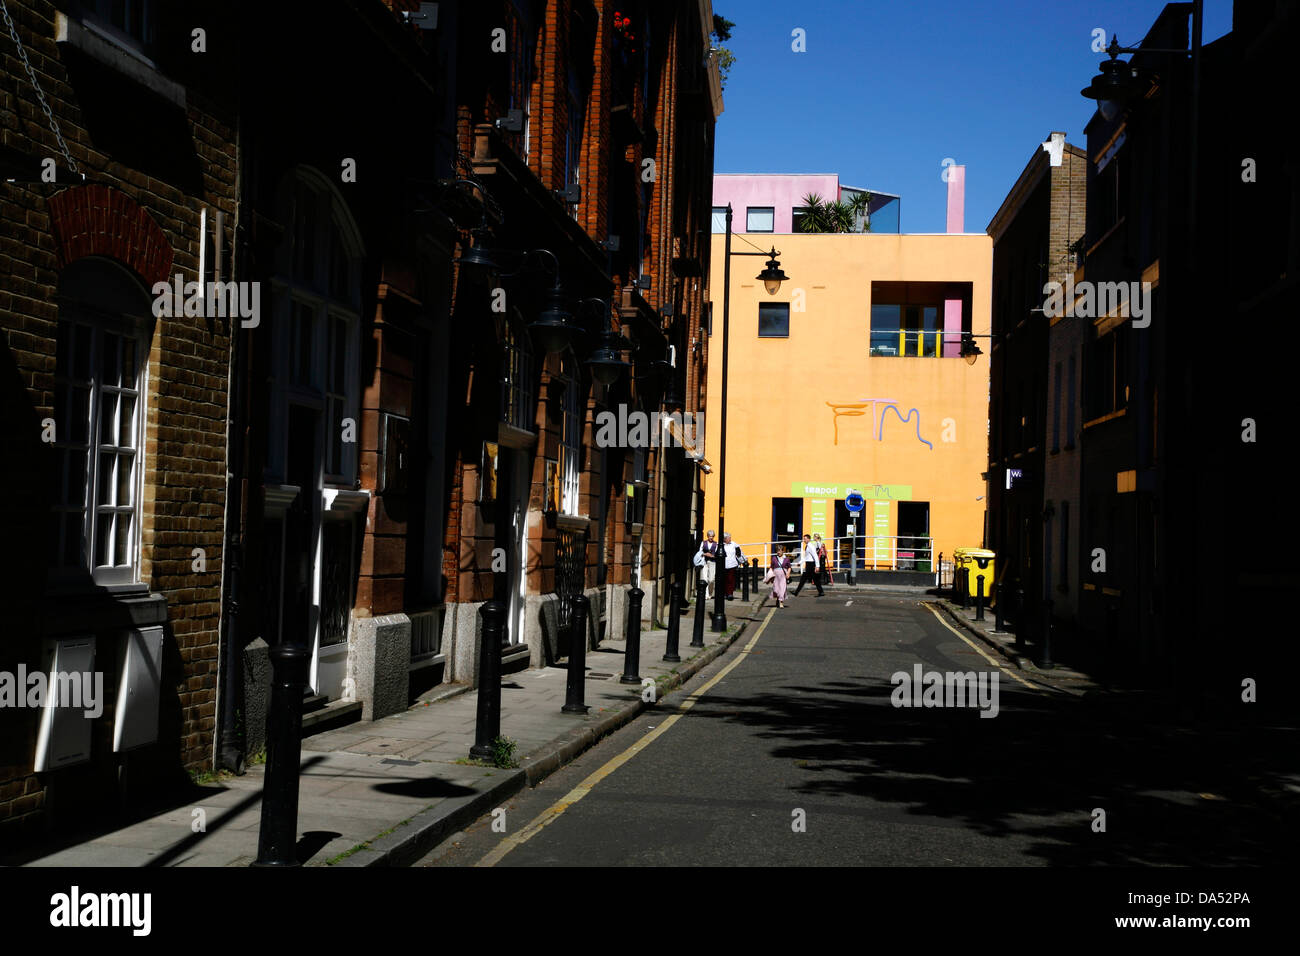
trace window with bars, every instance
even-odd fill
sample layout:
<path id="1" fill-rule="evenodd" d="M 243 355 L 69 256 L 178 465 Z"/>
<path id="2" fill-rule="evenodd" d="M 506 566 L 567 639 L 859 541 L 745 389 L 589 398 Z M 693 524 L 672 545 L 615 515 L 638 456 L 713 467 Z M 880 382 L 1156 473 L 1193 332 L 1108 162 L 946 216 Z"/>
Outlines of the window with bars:
<path id="1" fill-rule="evenodd" d="M 143 427 L 143 398 L 149 307 L 148 295 L 124 270 L 106 260 L 82 259 L 70 266 L 61 279 L 59 324 L 57 329 L 54 410 L 55 495 L 51 516 L 50 573 L 57 582 L 88 574 L 97 586 L 137 583 L 139 570 L 141 455 Z"/>

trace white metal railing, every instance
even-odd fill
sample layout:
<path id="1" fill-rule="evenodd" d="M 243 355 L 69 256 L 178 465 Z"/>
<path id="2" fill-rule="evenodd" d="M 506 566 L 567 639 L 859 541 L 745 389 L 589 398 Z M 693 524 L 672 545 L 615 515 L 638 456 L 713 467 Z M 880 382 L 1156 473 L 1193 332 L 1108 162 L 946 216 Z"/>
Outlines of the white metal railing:
<path id="1" fill-rule="evenodd" d="M 856 566 L 856 570 L 895 570 L 935 572 L 932 538 L 912 536 L 858 535 L 824 539 L 827 552 L 827 566 L 832 574 L 848 572 Z M 739 543 L 739 547 L 747 562 L 757 557 L 761 568 L 768 567 L 778 545 L 785 544 L 793 565 L 800 565 L 801 542 L 777 541 Z M 853 562 L 855 544 L 857 561 Z"/>

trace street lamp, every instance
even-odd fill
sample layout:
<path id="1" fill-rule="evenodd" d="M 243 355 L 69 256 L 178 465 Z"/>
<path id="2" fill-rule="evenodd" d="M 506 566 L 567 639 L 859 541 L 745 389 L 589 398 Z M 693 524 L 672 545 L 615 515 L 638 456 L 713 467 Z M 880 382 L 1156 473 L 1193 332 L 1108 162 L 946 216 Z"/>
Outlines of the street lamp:
<path id="1" fill-rule="evenodd" d="M 973 366 L 982 352 L 975 341 L 974 335 L 966 332 L 963 336 L 962 348 L 960 355 L 966 362 L 969 366 Z"/>
<path id="2" fill-rule="evenodd" d="M 1097 100 L 1099 112 L 1108 122 L 1114 120 L 1137 90 L 1141 81 L 1137 68 L 1126 62 L 1118 59 L 1119 53 L 1132 51 L 1119 46 L 1117 37 L 1113 37 L 1108 51 L 1111 58 L 1100 65 L 1100 72 L 1080 94 L 1085 97 Z"/>
<path id="3" fill-rule="evenodd" d="M 576 329 L 559 276 L 559 263 L 557 257 L 547 249 L 535 249 L 525 253 L 525 257 L 542 255 L 550 259 L 554 266 L 555 277 L 553 286 L 544 293 L 544 305 L 537 319 L 529 325 L 529 332 L 544 352 L 553 354 L 564 351 L 568 346 Z"/>
<path id="4" fill-rule="evenodd" d="M 783 281 L 788 278 L 780 268 L 780 263 L 775 257 L 779 253 L 773 248 L 765 268 L 756 278 L 763 281 L 768 295 L 776 295 Z"/>
<path id="5" fill-rule="evenodd" d="M 612 385 L 630 365 L 622 359 L 621 353 L 633 346 L 625 337 L 608 329 L 609 303 L 604 299 L 589 297 L 579 303 L 579 310 L 593 306 L 601 307 L 595 336 L 596 342 L 589 355 L 583 362 L 596 382 L 606 386 Z M 590 334 L 585 328 L 579 332 Z"/>
<path id="6" fill-rule="evenodd" d="M 762 280 L 769 295 L 775 295 L 787 278 L 776 258 L 780 254 L 773 246 L 770 253 L 741 251 L 733 252 L 731 247 L 733 212 L 732 205 L 728 203 L 725 216 L 726 225 L 724 255 L 722 355 L 720 418 L 720 443 L 718 467 L 718 517 L 717 540 L 725 543 L 725 496 L 728 370 L 728 341 L 730 286 L 730 260 L 733 255 L 769 257 L 764 269 L 756 278 Z M 725 586 L 716 586 L 712 632 L 725 632 L 727 628 L 725 605 Z M 720 551 L 724 557 L 722 571 L 725 575 L 725 553 Z"/>

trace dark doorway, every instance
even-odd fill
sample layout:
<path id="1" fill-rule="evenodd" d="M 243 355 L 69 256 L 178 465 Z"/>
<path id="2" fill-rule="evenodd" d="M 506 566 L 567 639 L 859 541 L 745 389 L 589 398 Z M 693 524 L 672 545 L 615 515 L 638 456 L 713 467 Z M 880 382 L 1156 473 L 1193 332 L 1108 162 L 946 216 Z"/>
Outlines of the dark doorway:
<path id="1" fill-rule="evenodd" d="M 834 520 L 835 549 L 831 559 L 837 572 L 842 572 L 846 582 L 854 568 L 852 559 L 854 548 L 857 552 L 856 570 L 861 571 L 866 565 L 866 546 L 864 521 L 868 519 L 866 510 L 855 517 L 847 508 L 842 498 L 834 502 L 835 509 Z M 848 530 L 851 524 L 854 531 Z"/>
<path id="2" fill-rule="evenodd" d="M 787 545 L 787 549 L 798 546 L 801 542 L 803 531 L 803 498 L 779 498 L 773 497 L 772 502 L 772 521 L 770 541 Z"/>
<path id="3" fill-rule="evenodd" d="M 930 552 L 929 531 L 929 502 L 899 502 L 897 534 L 899 538 L 897 568 L 901 570 L 913 570 L 923 572 L 930 572 L 932 568 L 932 556 Z"/>

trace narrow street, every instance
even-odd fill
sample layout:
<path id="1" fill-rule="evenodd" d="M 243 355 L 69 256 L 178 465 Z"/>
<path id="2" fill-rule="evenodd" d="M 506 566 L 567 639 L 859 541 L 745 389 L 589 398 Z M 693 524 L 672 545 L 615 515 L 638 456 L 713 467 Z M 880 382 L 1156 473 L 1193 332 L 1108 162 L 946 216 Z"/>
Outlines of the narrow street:
<path id="1" fill-rule="evenodd" d="M 1135 699 L 1112 698 L 1107 706 L 1020 680 L 1020 671 L 999 669 L 912 596 L 805 594 L 785 610 L 765 609 L 733 649 L 646 715 L 504 806 L 504 835 L 488 814 L 430 854 L 419 865 L 898 865 L 1256 864 L 1285 859 L 1295 844 L 1295 792 L 1268 789 L 1273 760 L 1286 760 L 1265 728 L 1173 730 Z M 998 715 L 982 719 L 977 708 L 892 707 L 892 673 L 923 671 L 998 673 Z M 607 764 L 640 742 L 645 747 L 611 771 Z M 1106 832 L 1094 832 L 1093 809 L 1106 810 Z M 796 833 L 796 811 L 803 811 L 807 830 Z M 591 788 L 574 802 L 579 785 Z"/>

